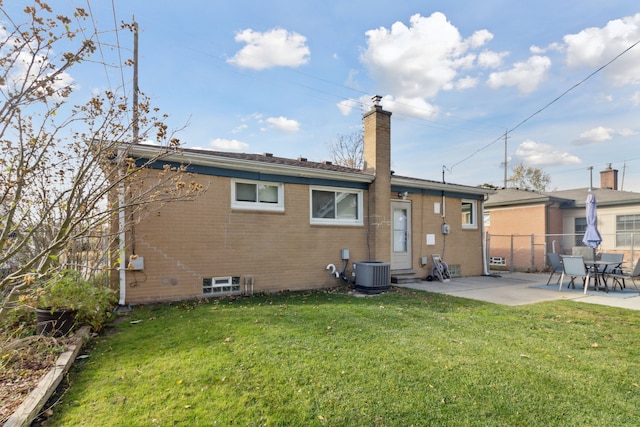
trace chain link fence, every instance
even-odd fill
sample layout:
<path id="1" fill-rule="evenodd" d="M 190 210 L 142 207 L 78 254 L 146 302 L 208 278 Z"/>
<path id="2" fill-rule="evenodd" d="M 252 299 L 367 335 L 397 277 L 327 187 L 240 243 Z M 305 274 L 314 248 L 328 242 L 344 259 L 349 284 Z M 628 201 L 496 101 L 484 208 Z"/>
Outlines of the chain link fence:
<path id="1" fill-rule="evenodd" d="M 487 254 L 490 270 L 530 272 L 538 272 L 547 270 L 550 266 L 546 254 L 552 251 L 561 255 L 581 255 L 587 259 L 592 259 L 594 255 L 594 250 L 586 246 L 582 243 L 583 234 L 549 234 L 539 235 L 535 234 L 523 235 L 519 234 L 503 235 L 486 233 L 486 242 Z M 634 233 L 618 233 L 610 235 L 601 234 L 603 241 L 595 251 L 597 258 L 603 252 L 624 254 L 624 260 L 623 267 L 632 267 L 640 256 L 640 234 Z"/>

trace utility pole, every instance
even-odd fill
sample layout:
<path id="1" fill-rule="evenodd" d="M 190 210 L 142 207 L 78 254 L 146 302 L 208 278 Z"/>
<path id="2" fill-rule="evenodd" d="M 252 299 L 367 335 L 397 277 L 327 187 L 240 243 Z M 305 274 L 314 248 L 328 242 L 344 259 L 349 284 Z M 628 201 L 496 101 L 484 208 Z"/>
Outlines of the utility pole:
<path id="1" fill-rule="evenodd" d="M 503 188 L 507 188 L 507 146 L 508 134 L 508 130 L 505 130 L 504 139 L 504 181 Z"/>
<path id="2" fill-rule="evenodd" d="M 139 122 L 138 99 L 138 94 L 139 90 L 138 83 L 138 25 L 133 15 L 133 33 L 134 38 L 133 43 L 134 43 L 133 50 L 133 116 L 133 140 L 134 144 L 138 144 L 139 134 Z"/>

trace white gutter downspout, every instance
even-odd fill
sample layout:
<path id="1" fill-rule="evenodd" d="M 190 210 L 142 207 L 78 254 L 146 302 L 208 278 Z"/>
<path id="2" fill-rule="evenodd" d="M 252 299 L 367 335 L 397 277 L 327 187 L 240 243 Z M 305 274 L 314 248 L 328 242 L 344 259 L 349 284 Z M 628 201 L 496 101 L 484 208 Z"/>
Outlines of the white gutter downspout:
<path id="1" fill-rule="evenodd" d="M 120 167 L 118 165 L 118 175 L 120 181 L 118 187 L 118 203 L 119 209 L 118 213 L 119 241 L 119 257 L 120 261 L 118 266 L 119 272 L 119 306 L 125 306 L 126 302 L 126 281 L 125 258 L 126 256 L 125 241 L 126 236 L 125 231 L 126 226 L 125 213 L 125 189 L 123 179 L 123 173 Z"/>
<path id="2" fill-rule="evenodd" d="M 483 271 L 483 276 L 488 276 L 489 274 L 487 258 L 486 237 L 486 233 L 484 225 L 484 203 L 488 199 L 488 195 L 485 194 L 484 199 L 482 203 L 481 210 L 481 215 L 478 220 L 481 225 L 482 253 Z"/>

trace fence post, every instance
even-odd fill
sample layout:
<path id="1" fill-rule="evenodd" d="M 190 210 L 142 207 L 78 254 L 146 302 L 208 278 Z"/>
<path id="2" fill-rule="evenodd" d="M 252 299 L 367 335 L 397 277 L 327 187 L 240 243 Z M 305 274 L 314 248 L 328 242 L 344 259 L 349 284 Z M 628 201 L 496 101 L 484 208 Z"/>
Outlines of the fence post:
<path id="1" fill-rule="evenodd" d="M 534 271 L 535 261 L 535 245 L 534 238 L 535 240 L 534 234 L 531 234 L 530 243 L 530 251 L 531 249 L 530 256 L 530 268 L 529 272 L 533 272 Z"/>
<path id="2" fill-rule="evenodd" d="M 634 260 L 634 246 L 636 233 L 632 232 L 631 235 L 631 242 L 630 261 L 630 269 L 633 269 L 635 265 Z M 639 263 L 640 261 L 640 260 L 638 261 Z"/>
<path id="3" fill-rule="evenodd" d="M 512 233 L 510 236 L 510 264 L 509 269 L 510 273 L 513 273 L 514 255 L 514 236 Z"/>

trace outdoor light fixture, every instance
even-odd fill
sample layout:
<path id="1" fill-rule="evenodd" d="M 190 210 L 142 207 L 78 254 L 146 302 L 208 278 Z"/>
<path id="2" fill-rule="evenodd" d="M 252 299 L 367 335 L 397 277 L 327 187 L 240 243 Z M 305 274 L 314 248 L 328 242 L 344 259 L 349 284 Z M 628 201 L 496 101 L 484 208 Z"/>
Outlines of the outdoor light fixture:
<path id="1" fill-rule="evenodd" d="M 406 200 L 407 195 L 408 197 L 408 192 L 406 191 L 402 192 L 398 192 L 397 194 L 398 198 L 403 198 L 401 199 Z"/>

